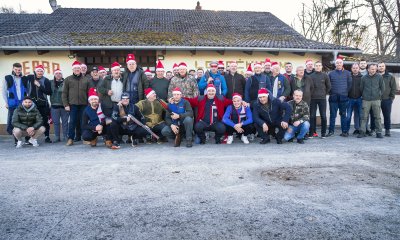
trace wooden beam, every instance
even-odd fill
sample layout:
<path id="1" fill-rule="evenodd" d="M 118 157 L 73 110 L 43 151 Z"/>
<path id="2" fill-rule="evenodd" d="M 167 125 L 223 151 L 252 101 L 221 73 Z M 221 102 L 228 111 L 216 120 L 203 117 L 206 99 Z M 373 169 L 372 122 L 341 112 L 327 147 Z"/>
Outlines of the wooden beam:
<path id="1" fill-rule="evenodd" d="M 253 53 L 253 51 L 243 51 L 243 53 L 250 55 L 254 54 Z"/>
<path id="2" fill-rule="evenodd" d="M 48 51 L 50 50 L 37 50 L 38 55 L 43 55 L 50 52 Z"/>
<path id="3" fill-rule="evenodd" d="M 293 54 L 301 56 L 305 56 L 305 52 L 293 52 Z"/>
<path id="4" fill-rule="evenodd" d="M 279 51 L 267 51 L 267 53 L 277 56 L 279 55 Z"/>
<path id="5" fill-rule="evenodd" d="M 220 54 L 220 55 L 224 55 L 225 54 L 225 50 L 217 50 L 216 52 Z"/>
<path id="6" fill-rule="evenodd" d="M 190 52 L 192 55 L 196 55 L 196 50 L 190 50 Z"/>
<path id="7" fill-rule="evenodd" d="M 17 50 L 3 50 L 3 51 L 5 55 L 9 55 L 20 52 Z"/>

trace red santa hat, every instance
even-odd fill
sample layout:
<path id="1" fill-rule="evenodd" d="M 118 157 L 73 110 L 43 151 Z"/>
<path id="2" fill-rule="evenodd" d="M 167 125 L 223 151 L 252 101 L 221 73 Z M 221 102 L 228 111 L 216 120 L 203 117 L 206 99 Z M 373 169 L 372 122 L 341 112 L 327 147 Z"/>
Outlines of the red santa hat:
<path id="1" fill-rule="evenodd" d="M 44 70 L 44 69 L 43 65 L 37 65 L 35 68 L 35 72 L 39 70 L 45 71 Z"/>
<path id="2" fill-rule="evenodd" d="M 155 93 L 155 91 L 151 88 L 147 88 L 147 90 L 146 88 L 144 92 L 146 96 L 147 99 L 151 94 Z"/>
<path id="3" fill-rule="evenodd" d="M 177 87 L 173 89 L 172 93 L 174 94 L 181 93 L 182 95 L 182 92 L 180 88 L 178 87 Z"/>
<path id="4" fill-rule="evenodd" d="M 81 67 L 81 63 L 78 61 L 74 61 L 72 65 L 72 68 L 79 67 L 80 68 Z"/>
<path id="5" fill-rule="evenodd" d="M 266 58 L 265 61 L 265 63 L 271 63 L 271 59 L 270 58 Z"/>
<path id="6" fill-rule="evenodd" d="M 224 68 L 225 66 L 224 67 L 224 62 L 221 60 L 219 60 L 218 63 L 218 68 Z"/>
<path id="7" fill-rule="evenodd" d="M 258 66 L 262 67 L 262 63 L 260 62 L 255 62 L 254 65 L 254 67 Z"/>
<path id="8" fill-rule="evenodd" d="M 340 55 L 338 55 L 336 59 L 336 61 L 342 61 L 343 62 L 344 61 L 344 57 Z"/>
<path id="9" fill-rule="evenodd" d="M 149 68 L 147 68 L 144 73 L 147 75 L 152 75 L 152 73 Z"/>
<path id="10" fill-rule="evenodd" d="M 187 64 L 183 62 L 179 63 L 178 67 L 180 68 L 184 68 L 187 69 Z"/>
<path id="11" fill-rule="evenodd" d="M 118 62 L 114 62 L 113 64 L 112 62 L 111 69 L 111 70 L 118 69 L 120 69 L 120 64 Z"/>
<path id="12" fill-rule="evenodd" d="M 258 97 L 264 96 L 268 96 L 269 95 L 269 91 L 265 88 L 260 88 L 262 89 L 259 89 L 258 93 Z"/>
<path id="13" fill-rule="evenodd" d="M 103 66 L 99 66 L 98 69 L 99 72 L 107 72 Z"/>
<path id="14" fill-rule="evenodd" d="M 129 62 L 136 63 L 135 56 L 134 54 L 128 54 L 126 58 L 126 63 L 131 63 Z"/>
<path id="15" fill-rule="evenodd" d="M 173 68 L 173 70 L 175 70 L 179 68 L 179 67 L 177 63 L 174 63 Z"/>
<path id="16" fill-rule="evenodd" d="M 54 74 L 59 73 L 61 73 L 62 75 L 62 71 L 61 70 L 57 68 L 54 72 Z"/>
<path id="17" fill-rule="evenodd" d="M 158 60 L 156 67 L 156 71 L 164 71 L 165 70 L 163 65 L 161 61 L 162 60 Z"/>
<path id="18" fill-rule="evenodd" d="M 215 86 L 212 84 L 208 84 L 206 88 L 207 91 L 209 88 L 214 88 L 214 90 L 216 90 Z"/>
<path id="19" fill-rule="evenodd" d="M 88 101 L 90 101 L 90 100 L 95 98 L 99 99 L 99 98 L 96 88 L 90 88 L 88 92 Z"/>
<path id="20" fill-rule="evenodd" d="M 277 65 L 279 66 L 278 62 L 272 62 L 271 65 L 271 67 Z"/>
<path id="21" fill-rule="evenodd" d="M 242 100 L 242 96 L 238 93 L 233 93 L 232 98 L 233 101 L 235 97 L 236 98 L 240 98 L 238 99 Z"/>
<path id="22" fill-rule="evenodd" d="M 313 64 L 313 60 L 311 59 L 307 59 L 305 63 L 306 65 L 310 63 Z"/>
<path id="23" fill-rule="evenodd" d="M 250 63 L 247 69 L 246 74 L 252 74 L 253 72 L 251 64 Z M 261 66 L 261 65 L 260 64 L 260 66 Z"/>

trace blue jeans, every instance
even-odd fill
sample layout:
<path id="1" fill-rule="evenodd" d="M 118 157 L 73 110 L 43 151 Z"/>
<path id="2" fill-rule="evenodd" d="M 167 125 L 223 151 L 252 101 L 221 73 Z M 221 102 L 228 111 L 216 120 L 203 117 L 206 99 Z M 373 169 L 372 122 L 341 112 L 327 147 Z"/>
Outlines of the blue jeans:
<path id="1" fill-rule="evenodd" d="M 292 125 L 290 125 L 288 130 L 285 132 L 284 139 L 287 141 L 291 139 L 295 136 L 296 132 L 297 134 L 298 132 L 297 139 L 303 139 L 308 132 L 310 127 L 310 123 L 307 121 L 304 122 L 300 124 L 296 127 Z"/>
<path id="2" fill-rule="evenodd" d="M 81 122 L 83 113 L 86 106 L 87 105 L 71 105 L 70 108 L 70 121 L 69 125 L 68 138 L 70 139 L 74 139 L 75 137 L 75 131 L 78 125 L 78 122 Z M 82 132 L 80 131 L 76 130 L 78 131 L 76 132 Z M 77 136 L 80 137 L 82 136 Z"/>
<path id="3" fill-rule="evenodd" d="M 54 129 L 54 133 L 56 137 L 57 141 L 59 139 L 61 139 L 61 135 L 60 130 L 61 130 L 60 125 L 60 121 L 61 119 L 62 127 L 63 138 L 65 141 L 68 137 L 68 126 L 69 112 L 65 111 L 64 107 L 56 108 L 51 107 L 51 114 L 53 122 Z"/>
<path id="4" fill-rule="evenodd" d="M 346 121 L 347 117 L 346 116 L 346 112 L 348 104 L 348 101 L 329 101 L 330 114 L 330 118 L 329 131 L 333 133 L 335 129 L 335 122 L 337 114 L 338 109 L 341 120 L 341 128 L 342 132 L 346 132 Z"/>
<path id="5" fill-rule="evenodd" d="M 345 132 L 349 132 L 350 128 L 352 114 L 354 109 L 354 127 L 356 130 L 360 130 L 361 119 L 362 113 L 362 101 L 361 97 L 356 99 L 349 98 L 349 103 L 347 109 L 347 119 Z"/>

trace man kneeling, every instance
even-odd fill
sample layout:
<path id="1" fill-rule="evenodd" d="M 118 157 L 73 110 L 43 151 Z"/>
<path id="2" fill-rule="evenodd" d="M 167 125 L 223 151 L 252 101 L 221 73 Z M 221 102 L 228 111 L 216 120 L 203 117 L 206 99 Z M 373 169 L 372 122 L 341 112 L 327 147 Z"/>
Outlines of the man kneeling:
<path id="1" fill-rule="evenodd" d="M 168 126 L 162 129 L 162 135 L 164 136 L 175 137 L 175 142 L 174 147 L 179 147 L 181 142 L 181 135 L 184 131 L 186 138 L 186 147 L 192 147 L 192 142 L 193 120 L 193 111 L 188 101 L 182 98 L 182 93 L 181 89 L 177 87 L 172 92 L 173 96 L 172 99 L 172 103 L 168 103 L 168 108 L 171 113 L 166 115 L 165 120 L 167 125 Z"/>
<path id="2" fill-rule="evenodd" d="M 287 103 L 291 106 L 292 110 L 289 127 L 284 136 L 284 140 L 288 141 L 292 140 L 297 133 L 297 142 L 304 145 L 304 137 L 308 132 L 310 127 L 309 118 L 310 118 L 309 111 L 309 107 L 306 102 L 302 100 L 303 94 L 302 90 L 295 90 L 293 94 L 293 99 Z"/>
<path id="3" fill-rule="evenodd" d="M 45 131 L 45 127 L 42 126 L 42 116 L 30 97 L 25 97 L 23 101 L 14 112 L 12 117 L 13 133 L 14 137 L 17 139 L 17 143 L 16 148 L 21 148 L 23 145 L 23 137 L 30 136 L 29 142 L 35 147 L 38 147 L 37 138 L 42 135 Z"/>
<path id="4" fill-rule="evenodd" d="M 121 97 L 121 102 L 116 105 L 113 110 L 112 117 L 111 129 L 111 133 L 113 137 L 113 142 L 112 149 L 119 149 L 122 139 L 121 139 L 123 135 L 128 135 L 132 143 L 133 147 L 137 146 L 138 142 L 137 140 L 146 137 L 146 132 L 139 129 L 143 128 L 134 121 L 139 121 L 144 125 L 144 118 L 141 113 L 138 107 L 134 104 L 130 103 L 129 94 L 124 92 Z M 134 117 L 135 119 L 131 118 Z"/>
<path id="5" fill-rule="evenodd" d="M 97 144 L 97 137 L 105 133 L 106 141 L 106 147 L 112 147 L 111 136 L 109 129 L 109 127 L 106 123 L 105 119 L 105 115 L 102 113 L 101 104 L 99 104 L 99 98 L 95 88 L 90 88 L 89 91 L 89 99 L 88 97 L 89 104 L 84 110 L 82 118 L 82 137 L 84 141 L 90 141 L 90 145 L 94 148 Z"/>

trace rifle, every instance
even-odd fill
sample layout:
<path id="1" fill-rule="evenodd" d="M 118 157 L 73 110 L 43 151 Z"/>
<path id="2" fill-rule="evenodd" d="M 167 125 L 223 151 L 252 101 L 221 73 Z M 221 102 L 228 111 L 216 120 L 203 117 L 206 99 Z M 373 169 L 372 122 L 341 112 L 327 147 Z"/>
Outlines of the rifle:
<path id="1" fill-rule="evenodd" d="M 130 114 L 128 114 L 128 117 L 139 126 L 143 128 L 150 134 L 155 138 L 158 140 L 160 137 L 153 132 L 147 125 L 145 125 L 140 121 L 132 115 Z"/>

